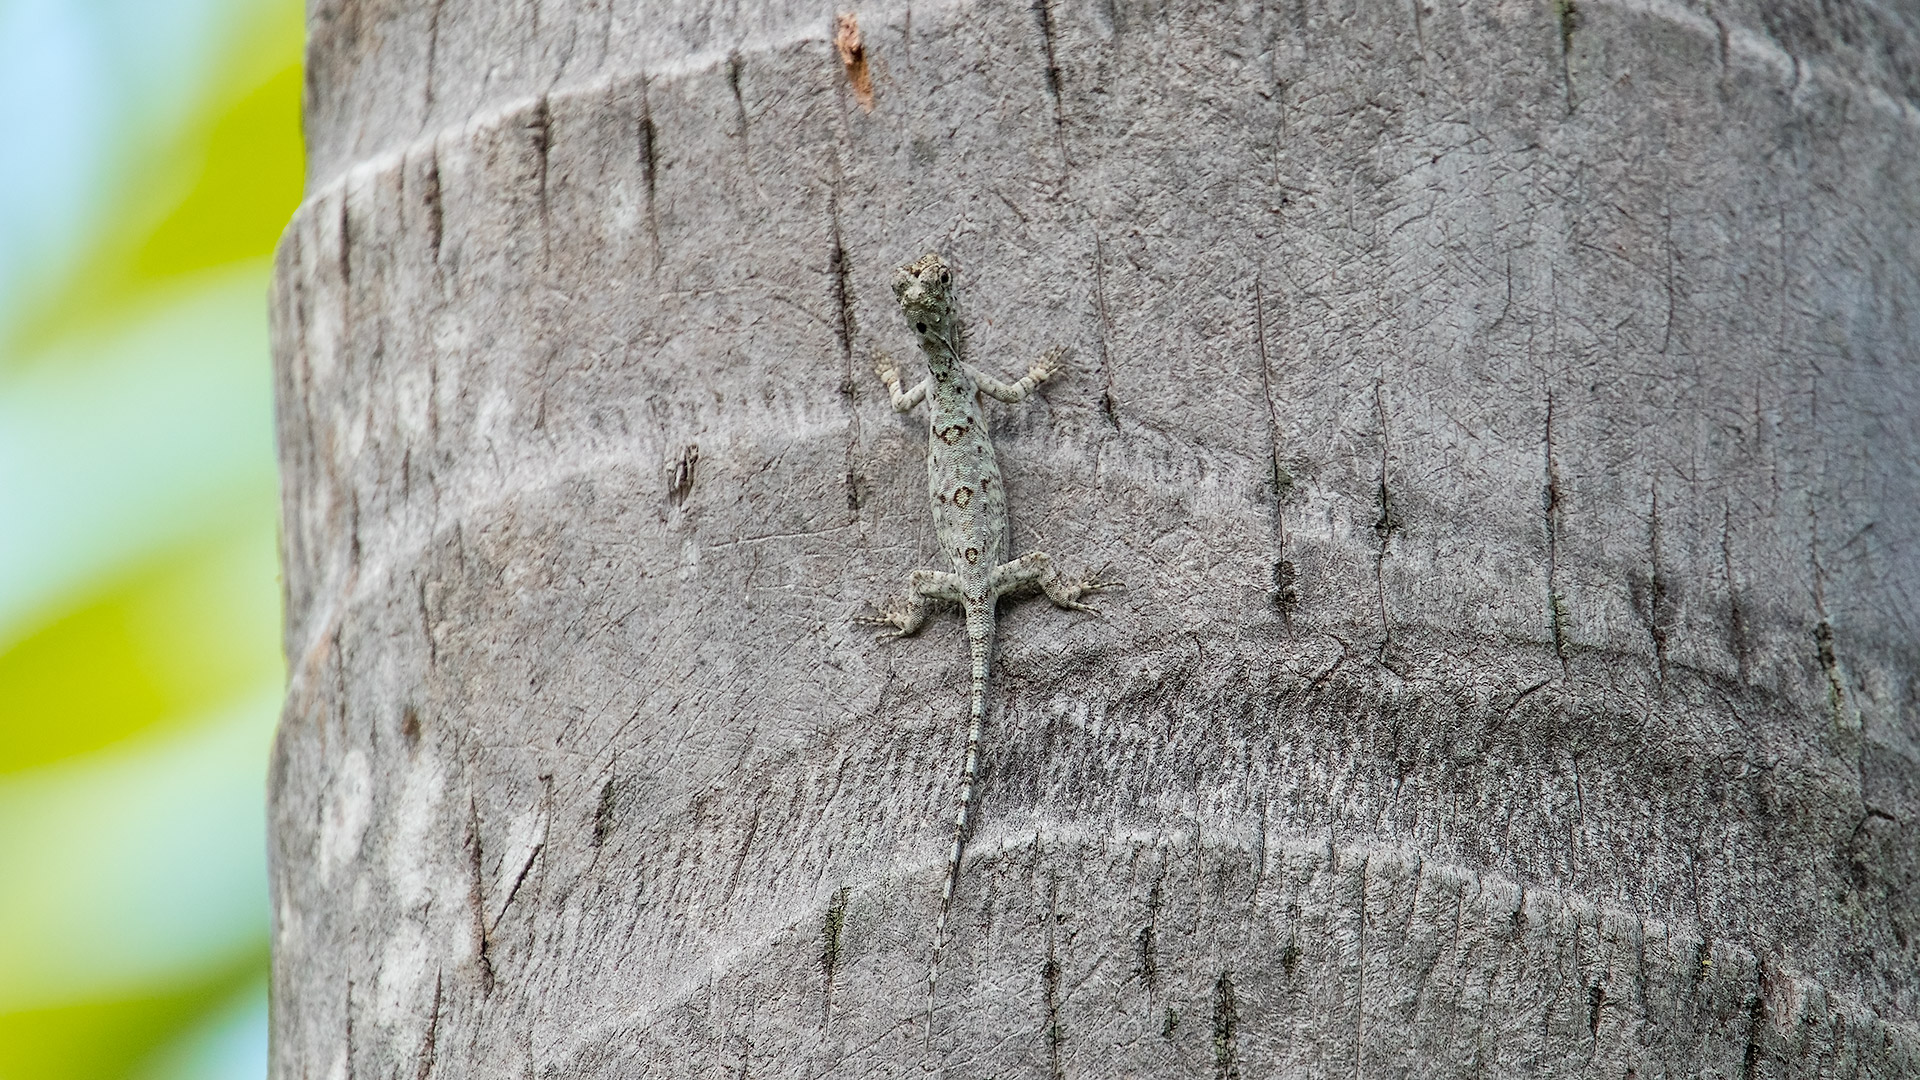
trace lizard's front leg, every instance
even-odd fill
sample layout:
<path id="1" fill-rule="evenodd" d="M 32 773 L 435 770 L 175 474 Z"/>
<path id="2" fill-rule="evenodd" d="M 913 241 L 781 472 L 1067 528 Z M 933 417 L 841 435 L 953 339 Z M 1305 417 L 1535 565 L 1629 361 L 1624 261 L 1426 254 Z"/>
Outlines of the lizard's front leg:
<path id="1" fill-rule="evenodd" d="M 888 389 L 892 406 L 896 412 L 908 412 L 924 400 L 931 383 L 931 377 L 924 379 L 909 390 L 902 391 L 900 375 L 893 359 L 887 353 L 881 352 L 875 356 L 875 370 Z"/>
<path id="2" fill-rule="evenodd" d="M 1039 384 L 1056 375 L 1061 369 L 1066 350 L 1061 346 L 1050 350 L 1039 359 L 1022 378 L 1012 383 L 1004 383 L 990 374 L 968 365 L 968 369 L 980 390 L 990 396 L 1007 403 L 1016 403 L 1025 399 Z"/>
<path id="3" fill-rule="evenodd" d="M 1068 582 L 1061 578 L 1047 553 L 1036 550 L 996 567 L 989 578 L 993 596 L 1034 588 L 1040 589 L 1055 605 L 1072 610 L 1097 612 L 1096 608 L 1080 602 L 1081 597 L 1092 592 L 1124 587 L 1124 583 L 1087 580 L 1076 583 Z"/>
<path id="4" fill-rule="evenodd" d="M 875 614 L 856 616 L 854 621 L 863 625 L 891 627 L 876 636 L 883 639 L 907 636 L 918 632 L 924 625 L 935 602 L 964 603 L 964 593 L 960 579 L 954 573 L 923 569 L 915 571 L 910 578 L 908 594 L 903 598 L 875 606 Z"/>

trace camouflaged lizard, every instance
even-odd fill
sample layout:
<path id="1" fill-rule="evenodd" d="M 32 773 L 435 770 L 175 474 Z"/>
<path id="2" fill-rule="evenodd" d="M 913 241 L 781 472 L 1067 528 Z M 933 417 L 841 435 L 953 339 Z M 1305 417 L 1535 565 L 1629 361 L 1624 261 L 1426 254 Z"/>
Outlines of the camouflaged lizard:
<path id="1" fill-rule="evenodd" d="M 922 628 L 934 603 L 959 604 L 964 613 L 972 661 L 971 708 L 960 792 L 929 970 L 929 1009 L 949 910 L 959 873 L 977 774 L 980 741 L 985 714 L 998 598 L 1009 593 L 1038 590 L 1063 609 L 1094 611 L 1079 600 L 1084 595 L 1119 583 L 1062 581 L 1046 552 L 1035 551 L 1005 562 L 1010 539 L 1006 495 L 983 413 L 983 394 L 1007 403 L 1018 403 L 1059 370 L 1062 350 L 1052 350 L 1016 382 L 1005 383 L 964 363 L 958 352 L 949 266 L 936 254 L 930 253 L 896 271 L 892 288 L 928 362 L 929 377 L 903 392 L 897 367 L 884 353 L 877 357 L 875 369 L 888 388 L 894 410 L 905 413 L 927 400 L 930 414 L 927 462 L 931 503 L 939 545 L 952 570 L 915 570 L 906 598 L 876 608 L 877 615 L 860 621 L 891 628 L 881 638 L 911 635 Z"/>

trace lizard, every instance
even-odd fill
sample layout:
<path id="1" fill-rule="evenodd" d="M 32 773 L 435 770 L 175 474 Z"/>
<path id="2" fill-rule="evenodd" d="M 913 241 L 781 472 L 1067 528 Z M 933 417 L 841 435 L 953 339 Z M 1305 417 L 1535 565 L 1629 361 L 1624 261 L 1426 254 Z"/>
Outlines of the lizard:
<path id="1" fill-rule="evenodd" d="M 1080 599 L 1089 592 L 1118 587 L 1120 582 L 1064 581 L 1046 551 L 1033 551 L 1007 562 L 1010 536 L 1006 494 L 984 416 L 984 397 L 1018 404 L 1061 369 L 1065 350 L 1051 349 L 1019 379 L 1008 384 L 966 363 L 960 355 L 950 267 L 937 253 L 929 253 L 896 269 L 892 289 L 927 361 L 929 376 L 904 391 L 899 371 L 887 353 L 876 354 L 875 366 L 896 412 L 908 413 L 925 401 L 929 407 L 928 467 L 929 493 L 939 546 L 952 570 L 920 569 L 911 574 L 908 593 L 858 621 L 889 628 L 878 636 L 883 640 L 915 634 L 924 626 L 935 604 L 958 605 L 964 613 L 972 668 L 970 713 L 960 787 L 928 974 L 929 1024 L 941 948 L 969 827 L 988 692 L 998 599 L 1006 594 L 1037 589 L 1062 609 L 1095 612 Z"/>

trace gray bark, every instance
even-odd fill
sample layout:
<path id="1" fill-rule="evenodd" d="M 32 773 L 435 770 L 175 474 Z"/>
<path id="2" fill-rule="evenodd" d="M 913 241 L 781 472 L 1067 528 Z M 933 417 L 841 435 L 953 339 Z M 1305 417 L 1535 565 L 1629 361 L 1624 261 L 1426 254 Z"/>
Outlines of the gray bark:
<path id="1" fill-rule="evenodd" d="M 1920 1068 L 1920 247 L 1920 11 L 1910 2 L 1101 3 L 860 5 L 865 72 L 842 63 L 826 6 L 315 0 L 309 91 L 310 193 L 281 246 L 273 304 L 284 483 L 288 699 L 272 766 L 276 1077 L 505 1076 L 1897 1076 Z M 991 410 L 1014 515 L 1014 543 L 1127 581 L 1100 620 L 1026 603 L 1005 610 L 977 818 L 928 1027 L 925 981 L 967 710 L 967 656 L 957 619 L 883 646 L 849 619 L 934 556 L 918 421 L 890 413 L 871 356 L 914 354 L 887 289 L 889 268 L 933 247 L 956 263 L 971 362 L 1008 375 L 1059 343 L 1074 369 L 1029 405 Z"/>

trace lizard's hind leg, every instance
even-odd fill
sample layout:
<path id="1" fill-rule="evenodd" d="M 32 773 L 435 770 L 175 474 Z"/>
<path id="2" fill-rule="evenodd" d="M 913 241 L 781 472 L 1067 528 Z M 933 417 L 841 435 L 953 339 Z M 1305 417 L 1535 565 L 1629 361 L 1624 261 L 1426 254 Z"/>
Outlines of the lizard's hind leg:
<path id="1" fill-rule="evenodd" d="M 859 624 L 892 628 L 876 636 L 883 638 L 903 637 L 916 633 L 923 627 L 935 603 L 942 602 L 960 604 L 965 601 L 960 579 L 954 573 L 923 569 L 915 571 L 910 578 L 908 594 L 902 598 L 887 601 L 882 605 L 874 605 L 875 614 L 856 616 L 854 621 Z"/>
<path id="2" fill-rule="evenodd" d="M 1098 591 L 1124 587 L 1123 583 L 1092 580 L 1069 582 L 1061 578 L 1048 553 L 1036 550 L 996 567 L 989 578 L 994 596 L 1036 588 L 1056 605 L 1071 610 L 1097 612 L 1096 608 L 1080 602 L 1082 596 Z"/>

